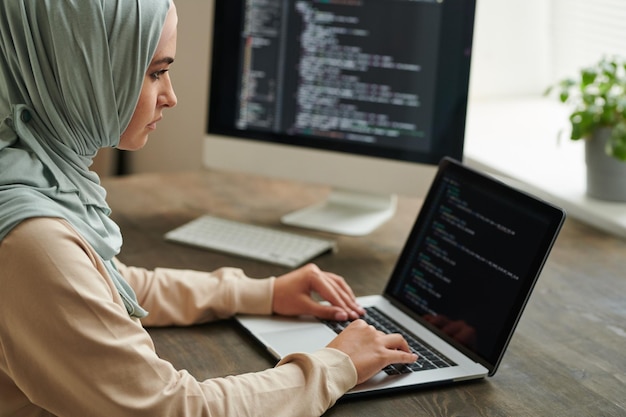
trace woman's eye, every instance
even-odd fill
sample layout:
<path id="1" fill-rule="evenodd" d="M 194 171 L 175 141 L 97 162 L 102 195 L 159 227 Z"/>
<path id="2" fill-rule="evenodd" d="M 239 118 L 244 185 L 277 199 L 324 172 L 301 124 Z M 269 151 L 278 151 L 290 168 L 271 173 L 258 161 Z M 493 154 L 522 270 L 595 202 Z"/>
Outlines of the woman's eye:
<path id="1" fill-rule="evenodd" d="M 168 69 L 164 69 L 155 72 L 151 74 L 150 75 L 153 80 L 159 80 L 161 76 L 167 72 L 168 72 Z"/>

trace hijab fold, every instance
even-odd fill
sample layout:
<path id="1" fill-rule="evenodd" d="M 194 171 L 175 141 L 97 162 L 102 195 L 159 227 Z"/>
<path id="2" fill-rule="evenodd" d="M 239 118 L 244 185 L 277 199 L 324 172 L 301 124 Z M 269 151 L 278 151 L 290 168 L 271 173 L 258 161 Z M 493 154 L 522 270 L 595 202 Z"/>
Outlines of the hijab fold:
<path id="1" fill-rule="evenodd" d="M 131 120 L 140 92 L 145 73 L 155 51 L 171 0 L 0 0 L 0 241 L 23 220 L 35 217 L 64 218 L 90 244 L 102 259 L 131 316 L 140 318 L 148 314 L 139 305 L 132 289 L 115 268 L 113 260 L 121 248 L 122 238 L 118 226 L 109 218 L 110 210 L 98 176 L 88 169 L 99 148 L 117 146 L 121 135 Z"/>

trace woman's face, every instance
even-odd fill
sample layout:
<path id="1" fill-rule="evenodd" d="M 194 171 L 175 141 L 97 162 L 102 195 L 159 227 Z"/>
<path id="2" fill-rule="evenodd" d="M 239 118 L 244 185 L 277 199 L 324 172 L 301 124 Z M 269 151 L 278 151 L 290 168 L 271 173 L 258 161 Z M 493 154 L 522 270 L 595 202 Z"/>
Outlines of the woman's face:
<path id="1" fill-rule="evenodd" d="M 121 136 L 118 148 L 124 150 L 139 150 L 147 143 L 149 133 L 155 130 L 157 122 L 161 120 L 164 109 L 175 106 L 177 102 L 168 71 L 175 58 L 176 50 L 177 22 L 177 14 L 173 2 L 163 26 L 161 37 L 152 60 L 145 75 L 142 88 L 136 108 L 128 126 Z"/>

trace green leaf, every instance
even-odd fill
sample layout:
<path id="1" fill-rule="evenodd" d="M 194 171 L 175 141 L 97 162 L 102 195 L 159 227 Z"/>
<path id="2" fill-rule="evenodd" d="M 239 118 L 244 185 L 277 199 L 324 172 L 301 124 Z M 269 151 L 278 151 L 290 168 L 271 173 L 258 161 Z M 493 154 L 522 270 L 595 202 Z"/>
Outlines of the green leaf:
<path id="1" fill-rule="evenodd" d="M 596 69 L 591 67 L 589 68 L 583 69 L 581 73 L 581 84 L 584 88 L 585 87 L 591 84 L 595 81 L 596 78 L 598 73 Z"/>

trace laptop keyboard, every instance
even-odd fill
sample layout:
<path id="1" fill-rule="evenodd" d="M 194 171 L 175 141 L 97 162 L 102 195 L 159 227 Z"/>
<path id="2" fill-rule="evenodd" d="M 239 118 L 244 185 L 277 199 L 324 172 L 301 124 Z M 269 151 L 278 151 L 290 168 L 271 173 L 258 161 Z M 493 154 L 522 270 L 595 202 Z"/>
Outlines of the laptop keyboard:
<path id="1" fill-rule="evenodd" d="M 392 375 L 415 372 L 425 370 L 449 367 L 457 365 L 444 355 L 428 344 L 403 328 L 393 320 L 375 307 L 367 307 L 365 316 L 360 317 L 365 321 L 379 330 L 385 333 L 399 333 L 406 339 L 412 351 L 418 355 L 418 359 L 415 363 L 409 364 L 392 364 L 383 369 L 387 374 Z M 322 321 L 336 333 L 339 333 L 350 324 L 350 321 Z"/>

